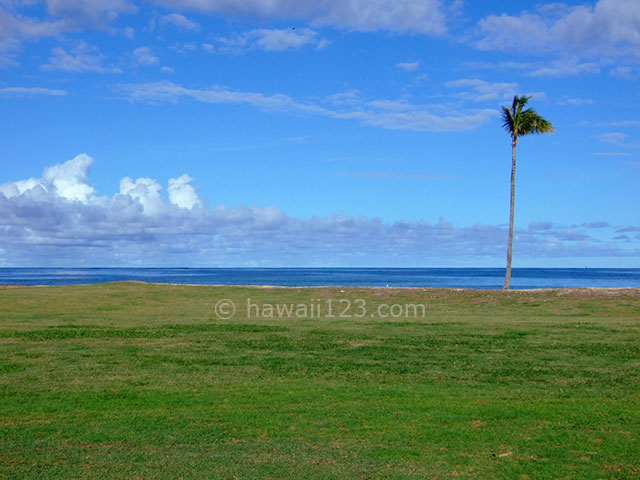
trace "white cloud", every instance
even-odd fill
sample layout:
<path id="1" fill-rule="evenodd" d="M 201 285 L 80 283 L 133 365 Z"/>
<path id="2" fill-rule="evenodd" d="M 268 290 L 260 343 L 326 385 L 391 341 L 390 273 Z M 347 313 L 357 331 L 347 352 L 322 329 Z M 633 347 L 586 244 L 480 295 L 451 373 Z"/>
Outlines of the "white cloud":
<path id="1" fill-rule="evenodd" d="M 50 167 L 45 170 L 42 178 L 46 185 L 52 185 L 56 194 L 60 197 L 68 200 L 86 203 L 96 195 L 96 191 L 93 187 L 86 183 L 89 168 L 93 162 L 92 158 L 85 154 L 80 154 L 73 159 L 68 161 L 63 164 Z"/>
<path id="2" fill-rule="evenodd" d="M 384 111 L 409 112 L 416 108 L 405 99 L 400 100 L 374 100 L 366 102 L 366 106 L 371 107 L 377 110 Z"/>
<path id="3" fill-rule="evenodd" d="M 531 77 L 560 78 L 571 76 L 587 75 L 600 73 L 600 68 L 595 62 L 581 62 L 575 57 L 554 61 L 550 64 L 542 67 L 536 68 L 525 74 Z"/>
<path id="4" fill-rule="evenodd" d="M 420 62 L 416 61 L 412 62 L 404 62 L 396 64 L 396 68 L 400 69 L 406 72 L 410 72 L 414 71 L 418 69 L 420 65 Z"/>
<path id="5" fill-rule="evenodd" d="M 89 168 L 93 162 L 92 158 L 85 154 L 81 154 L 64 163 L 49 167 L 44 170 L 42 178 L 38 179 L 31 179 L 0 185 L 0 190 L 8 199 L 33 190 L 48 192 L 62 199 L 87 203 L 96 198 L 96 191 L 92 186 L 86 183 Z"/>
<path id="6" fill-rule="evenodd" d="M 632 155 L 631 154 L 624 152 L 595 152 L 592 154 L 596 156 L 609 157 L 629 157 Z"/>
<path id="7" fill-rule="evenodd" d="M 194 179 L 185 173 L 181 177 L 169 179 L 168 193 L 170 202 L 175 205 L 181 208 L 190 209 L 199 206 L 202 204 L 201 200 L 197 194 L 196 189 L 191 184 Z"/>
<path id="8" fill-rule="evenodd" d="M 163 188 L 156 180 L 144 177 L 135 179 L 124 177 L 120 182 L 119 194 L 111 199 L 104 197 L 99 197 L 94 187 L 87 182 L 89 170 L 94 160 L 86 154 L 81 154 L 68 161 L 46 168 L 40 178 L 33 178 L 6 183 L 0 186 L 0 193 L 8 199 L 21 196 L 33 200 L 44 201 L 63 200 L 71 202 L 77 202 L 90 207 L 106 207 L 114 202 L 122 204 L 122 197 L 127 197 L 127 202 L 140 207 L 138 211 L 146 215 L 158 215 L 172 205 L 181 209 L 190 209 L 202 205 L 202 201 L 191 183 L 193 179 L 185 174 L 179 177 L 170 179 L 168 188 L 169 204 L 164 201 L 161 194 Z"/>
<path id="9" fill-rule="evenodd" d="M 602 134 L 597 137 L 601 142 L 619 145 L 626 141 L 627 136 L 626 134 L 619 132 L 614 132 L 610 133 Z"/>
<path id="10" fill-rule="evenodd" d="M 203 50 L 211 52 L 240 54 L 250 50 L 256 49 L 279 52 L 287 50 L 296 50 L 308 45 L 314 45 L 320 50 L 323 39 L 318 38 L 318 33 L 310 29 L 302 28 L 304 29 L 257 29 L 228 38 L 217 38 L 217 48 L 210 44 L 203 44 Z"/>
<path id="11" fill-rule="evenodd" d="M 554 226 L 553 222 L 549 221 L 539 221 L 535 222 L 530 222 L 528 226 L 529 231 L 530 230 L 539 231 L 546 231 L 551 230 Z"/>
<path id="12" fill-rule="evenodd" d="M 50 96 L 62 96 L 67 95 L 66 91 L 58 89 L 53 89 L 38 87 L 7 87 L 3 88 L 0 88 L 0 96 L 35 96 L 39 95 Z"/>
<path id="13" fill-rule="evenodd" d="M 359 31 L 372 31 L 383 30 L 395 32 L 407 32 L 427 34 L 439 36 L 446 32 L 446 15 L 442 0 L 326 0 L 322 1 L 312 0 L 242 0 L 155 0 L 155 2 L 171 8 L 180 9 L 192 9 L 208 13 L 232 16 L 245 16 L 287 20 L 303 20 L 319 26 L 330 26 Z"/>
<path id="14" fill-rule="evenodd" d="M 24 38 L 37 38 L 53 36 L 58 34 L 68 29 L 69 27 L 68 23 L 60 20 L 52 21 L 41 21 L 18 14 L 12 14 L 8 10 L 0 9 L 0 38 L 18 40 Z"/>
<path id="15" fill-rule="evenodd" d="M 401 102 L 391 102 L 401 108 L 389 109 L 389 101 L 365 101 L 356 96 L 349 95 L 351 103 L 340 106 L 330 100 L 326 104 L 298 101 L 284 94 L 265 95 L 261 93 L 236 91 L 218 85 L 203 89 L 191 89 L 166 81 L 150 83 L 123 85 L 120 90 L 131 100 L 136 101 L 177 103 L 182 100 L 189 99 L 205 103 L 218 104 L 246 104 L 265 110 L 318 116 L 355 121 L 365 125 L 394 130 L 427 131 L 461 131 L 472 130 L 481 126 L 497 115 L 497 109 L 469 109 L 458 111 L 452 108 L 445 109 L 443 113 L 437 114 L 432 112 L 438 108 Z"/>
<path id="16" fill-rule="evenodd" d="M 149 66 L 158 65 L 159 61 L 158 57 L 154 54 L 151 48 L 147 46 L 143 46 L 135 49 L 131 54 L 132 60 L 135 65 Z"/>
<path id="17" fill-rule="evenodd" d="M 461 79 L 459 80 L 446 82 L 445 86 L 454 89 L 461 89 L 469 88 L 470 90 L 457 92 L 456 97 L 476 102 L 480 102 L 496 100 L 503 101 L 513 97 L 518 91 L 519 87 L 517 83 L 508 82 L 492 83 L 477 79 Z"/>
<path id="18" fill-rule="evenodd" d="M 191 31 L 199 31 L 201 27 L 199 24 L 191 20 L 180 14 L 175 13 L 171 13 L 160 17 L 159 21 L 160 25 L 171 25 L 179 29 Z"/>
<path id="19" fill-rule="evenodd" d="M 120 12 L 129 13 L 133 13 L 137 11 L 137 7 L 128 0 L 46 0 L 47 8 L 49 12 L 52 16 L 67 17 L 80 21 L 85 21 L 89 20 L 94 21 L 111 21 L 115 19 Z"/>
<path id="20" fill-rule="evenodd" d="M 561 59 L 550 61 L 516 62 L 512 61 L 498 62 L 468 62 L 464 63 L 465 67 L 471 70 L 489 70 L 493 72 L 499 71 L 504 72 L 508 75 L 512 75 L 515 73 L 535 78 L 561 78 L 575 76 L 590 75 L 599 73 L 602 68 L 600 64 L 592 61 L 582 61 L 575 55 L 573 56 L 565 56 Z"/>
<path id="21" fill-rule="evenodd" d="M 503 259 L 507 227 L 490 225 L 455 226 L 443 219 L 433 225 L 424 221 L 386 223 L 378 219 L 359 216 L 333 215 L 300 219 L 288 216 L 276 206 L 226 207 L 205 208 L 191 185 L 193 179 L 186 174 L 169 180 L 169 202 L 162 198 L 160 182 L 150 178 L 123 178 L 119 193 L 111 197 L 99 195 L 88 182 L 87 175 L 92 159 L 84 153 L 67 162 L 47 168 L 41 178 L 11 182 L 0 186 L 0 243 L 4 251 L 0 253 L 0 261 L 16 265 L 77 264 L 167 265 L 318 265 L 405 265 L 430 264 L 444 257 L 453 262 L 468 259 Z M 529 258 L 627 256 L 640 257 L 638 242 L 615 243 L 612 237 L 621 231 L 637 231 L 637 227 L 614 227 L 601 220 L 569 227 L 547 222 L 532 222 L 527 229 L 516 228 L 515 247 Z M 593 228 L 601 238 L 611 237 L 611 241 L 602 242 L 594 239 Z"/>
<path id="22" fill-rule="evenodd" d="M 608 223 L 610 222 L 603 221 L 599 220 L 601 221 L 596 221 L 584 224 L 587 228 L 592 228 L 596 229 L 603 228 L 611 227 L 612 226 Z"/>
<path id="23" fill-rule="evenodd" d="M 133 40 L 135 37 L 136 32 L 134 28 L 132 27 L 125 27 L 122 32 L 125 37 L 130 40 Z"/>
<path id="24" fill-rule="evenodd" d="M 32 40 L 58 36 L 63 33 L 79 31 L 88 28 L 104 28 L 118 17 L 119 13 L 133 13 L 137 11 L 137 7 L 127 0 L 49 0 L 39 1 L 33 0 L 17 1 L 5 0 L 0 3 L 0 52 L 16 51 L 24 40 Z M 34 4 L 45 3 L 48 17 L 43 19 L 33 14 Z M 12 62 L 11 58 L 0 58 L 0 62 Z"/>
<path id="25" fill-rule="evenodd" d="M 16 196 L 21 195 L 26 192 L 38 188 L 43 189 L 42 183 L 38 179 L 30 178 L 30 179 L 15 181 L 17 182 L 11 182 L 0 185 L 0 192 L 7 198 L 11 198 Z"/>
<path id="26" fill-rule="evenodd" d="M 198 49 L 197 45 L 193 42 L 188 42 L 180 44 L 178 43 L 169 48 L 173 50 L 177 53 L 180 54 L 185 54 L 191 52 L 197 51 Z"/>
<path id="27" fill-rule="evenodd" d="M 612 132 L 599 135 L 600 136 L 595 137 L 602 142 L 612 144 L 622 148 L 626 148 L 635 149 L 640 148 L 640 144 L 627 142 L 628 135 L 626 133 L 618 132 Z"/>
<path id="28" fill-rule="evenodd" d="M 88 72 L 103 73 L 121 73 L 118 68 L 103 65 L 106 58 L 97 48 L 90 45 L 85 42 L 79 42 L 70 53 L 60 47 L 52 49 L 52 55 L 49 59 L 47 64 L 43 64 L 40 68 L 44 70 L 59 70 L 74 73 L 84 73 Z"/>
<path id="29" fill-rule="evenodd" d="M 620 78 L 626 80 L 633 80 L 637 77 L 634 72 L 630 67 L 626 66 L 618 66 L 614 68 L 608 73 L 613 77 Z"/>
<path id="30" fill-rule="evenodd" d="M 571 105 L 578 106 L 591 104 L 595 103 L 593 99 L 589 99 L 577 97 L 573 97 L 563 96 L 556 103 L 559 105 Z"/>
<path id="31" fill-rule="evenodd" d="M 252 31 L 257 36 L 256 45 L 266 51 L 282 51 L 290 49 L 297 49 L 310 43 L 314 43 L 317 35 L 317 32 L 307 29 L 294 30 L 272 29 L 261 29 Z"/>
<path id="32" fill-rule="evenodd" d="M 601 122 L 597 123 L 598 126 L 619 127 L 639 127 L 640 125 L 640 120 L 619 120 L 621 121 L 609 122 Z"/>
<path id="33" fill-rule="evenodd" d="M 599 157 L 630 157 L 631 155 L 630 153 L 622 152 L 594 152 L 594 156 L 595 155 Z"/>
<path id="34" fill-rule="evenodd" d="M 156 180 L 149 178 L 138 178 L 135 181 L 129 177 L 124 177 L 120 182 L 120 194 L 127 196 L 137 201 L 142 205 L 144 213 L 150 215 L 154 215 L 158 214 L 162 211 L 163 203 L 160 193 L 162 189 L 161 185 Z"/>
<path id="35" fill-rule="evenodd" d="M 54 20 L 56 21 L 34 19 L 3 9 L 0 5 L 0 54 L 4 54 L 0 58 L 0 65 L 18 65 L 10 56 L 12 51 L 18 50 L 23 40 L 34 40 L 58 35 L 63 32 L 67 31 L 71 28 L 67 21 L 63 20 Z"/>
<path id="36" fill-rule="evenodd" d="M 571 6 L 560 3 L 554 3 L 541 6 L 535 12 L 525 12 L 517 16 L 505 14 L 488 16 L 479 22 L 480 36 L 473 44 L 480 49 L 522 53 L 550 53 L 571 51 L 578 55 L 599 55 L 612 56 L 627 55 L 639 60 L 638 49 L 640 42 L 640 3 L 636 0 L 599 0 L 593 5 L 579 5 Z"/>
<path id="37" fill-rule="evenodd" d="M 360 105 L 363 101 L 359 91 L 352 89 L 345 91 L 330 95 L 325 99 L 328 103 L 334 106 L 353 106 Z"/>

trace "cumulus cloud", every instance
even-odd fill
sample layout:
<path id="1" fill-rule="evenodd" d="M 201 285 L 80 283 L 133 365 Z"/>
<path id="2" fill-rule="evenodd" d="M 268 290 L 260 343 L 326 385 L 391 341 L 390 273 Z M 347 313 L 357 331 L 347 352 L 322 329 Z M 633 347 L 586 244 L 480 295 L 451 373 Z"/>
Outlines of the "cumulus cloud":
<path id="1" fill-rule="evenodd" d="M 475 46 L 484 50 L 496 50 L 508 52 L 549 53 L 572 51 L 579 55 L 626 55 L 639 59 L 638 48 L 640 44 L 640 4 L 635 0 L 599 0 L 593 5 L 569 5 L 561 3 L 552 3 L 539 6 L 532 12 L 527 12 L 517 15 L 489 15 L 479 22 L 480 35 L 475 41 Z"/>
<path id="2" fill-rule="evenodd" d="M 302 219 L 291 217 L 275 206 L 266 207 L 250 206 L 205 208 L 192 185 L 193 179 L 186 174 L 168 181 L 168 202 L 164 199 L 160 182 L 150 178 L 122 178 L 119 193 L 112 196 L 100 196 L 87 180 L 92 158 L 82 153 L 70 161 L 47 168 L 41 177 L 6 183 L 0 186 L 0 263 L 19 265 L 171 265 L 397 265 L 433 264 L 445 258 L 452 262 L 485 259 L 502 260 L 507 234 L 505 226 L 486 225 L 456 226 L 441 218 L 437 223 L 399 221 L 388 223 L 375 218 L 340 214 Z M 526 229 L 516 229 L 514 247 L 520 258 L 565 258 L 614 256 L 639 257 L 638 242 L 626 240 L 620 245 L 613 237 L 626 233 L 639 231 L 638 227 L 614 227 L 602 221 L 568 227 L 547 222 L 534 222 Z M 595 240 L 591 229 L 595 229 L 605 241 Z"/>
<path id="3" fill-rule="evenodd" d="M 93 187 L 86 183 L 89 168 L 93 161 L 87 154 L 81 154 L 66 162 L 45 169 L 40 179 L 31 179 L 7 183 L 0 186 L 0 192 L 8 198 L 14 197 L 35 191 L 36 196 L 46 192 L 62 199 L 86 203 L 95 198 L 96 193 Z"/>
<path id="4" fill-rule="evenodd" d="M 0 186 L 0 193 L 4 195 L 8 199 L 16 196 L 21 195 L 26 192 L 38 189 L 42 190 L 43 188 L 41 183 L 37 180 L 33 178 L 22 180 L 6 183 Z"/>
<path id="5" fill-rule="evenodd" d="M 203 12 L 231 16 L 245 16 L 287 20 L 303 20 L 319 26 L 330 26 L 359 31 L 372 31 L 383 30 L 395 32 L 411 32 L 438 36 L 446 33 L 446 10 L 444 0 L 327 0 L 320 2 L 316 0 L 299 0 L 295 1 L 285 0 L 245 0 L 241 2 L 234 0 L 154 0 L 159 4 L 176 9 L 190 9 Z"/>
<path id="6" fill-rule="evenodd" d="M 114 203 L 121 202 L 125 196 L 129 204 L 138 205 L 138 211 L 146 215 L 158 215 L 169 206 L 174 205 L 182 209 L 192 209 L 203 204 L 192 184 L 193 179 L 185 174 L 177 178 L 171 178 L 168 183 L 169 203 L 164 201 L 161 194 L 162 187 L 156 180 L 149 178 L 136 178 L 124 177 L 120 182 L 119 194 L 113 198 L 99 197 L 94 187 L 88 183 L 89 170 L 94 161 L 88 154 L 80 154 L 66 162 L 47 167 L 40 178 L 33 178 L 0 184 L 0 193 L 7 199 L 19 198 L 54 203 L 61 201 L 80 203 L 87 206 L 105 208 Z"/>
<path id="7" fill-rule="evenodd" d="M 185 100 L 192 100 L 213 104 L 247 104 L 264 110 L 317 116 L 354 121 L 367 125 L 392 130 L 429 131 L 464 131 L 478 128 L 497 115 L 496 109 L 469 109 L 458 111 L 452 107 L 434 114 L 443 108 L 436 106 L 415 105 L 404 101 L 373 100 L 365 101 L 352 92 L 348 93 L 348 103 L 342 102 L 342 106 L 336 103 L 335 98 L 344 96 L 331 96 L 326 102 L 320 103 L 298 101 L 287 95 L 282 94 L 266 95 L 261 93 L 237 91 L 221 86 L 214 86 L 202 89 L 190 89 L 168 81 L 124 85 L 119 89 L 131 101 L 143 101 L 155 103 L 166 102 L 176 103 Z"/>
<path id="8" fill-rule="evenodd" d="M 171 203 L 181 208 L 191 209 L 198 206 L 201 206 L 201 200 L 198 195 L 195 188 L 190 184 L 195 180 L 187 174 L 185 174 L 180 177 L 169 180 L 168 195 Z"/>
<path id="9" fill-rule="evenodd" d="M 92 158 L 85 154 L 81 154 L 62 164 L 56 165 L 45 169 L 42 179 L 45 185 L 51 185 L 55 194 L 64 199 L 86 203 L 95 197 L 96 193 L 94 188 L 86 183 L 89 168 L 93 162 Z"/>
<path id="10" fill-rule="evenodd" d="M 162 187 L 156 180 L 149 178 L 139 178 L 135 180 L 129 177 L 124 177 L 120 182 L 120 194 L 127 196 L 139 202 L 145 214 L 154 215 L 160 213 L 162 209 L 163 203 L 160 193 Z"/>

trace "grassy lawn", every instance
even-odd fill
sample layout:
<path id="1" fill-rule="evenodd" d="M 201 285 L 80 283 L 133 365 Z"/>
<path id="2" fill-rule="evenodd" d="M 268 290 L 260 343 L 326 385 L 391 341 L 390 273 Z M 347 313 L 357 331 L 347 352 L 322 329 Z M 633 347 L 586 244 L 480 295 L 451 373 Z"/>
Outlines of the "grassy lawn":
<path id="1" fill-rule="evenodd" d="M 166 478 L 275 479 L 416 478 L 640 479 L 640 290 L 516 292 L 406 289 L 197 287 L 116 283 L 92 286 L 0 289 L 0 478 Z M 251 309 L 263 312 L 265 304 L 300 304 L 322 306 L 324 315 L 265 318 Z M 377 305 L 425 304 L 425 315 L 378 316 Z M 237 308 L 234 317 L 222 320 L 215 310 L 219 299 L 231 299 Z M 334 316 L 325 315 L 331 301 Z"/>

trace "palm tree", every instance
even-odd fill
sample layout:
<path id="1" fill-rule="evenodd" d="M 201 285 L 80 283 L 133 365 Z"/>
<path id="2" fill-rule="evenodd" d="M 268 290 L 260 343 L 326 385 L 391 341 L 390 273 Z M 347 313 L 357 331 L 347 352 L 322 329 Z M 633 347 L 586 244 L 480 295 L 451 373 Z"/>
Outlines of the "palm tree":
<path id="1" fill-rule="evenodd" d="M 513 103 L 510 109 L 504 106 L 502 108 L 502 114 L 503 126 L 512 138 L 512 160 L 509 228 L 507 258 L 507 267 L 504 285 L 505 290 L 509 289 L 511 277 L 512 249 L 514 224 L 515 175 L 516 167 L 516 148 L 519 136 L 533 134 L 554 133 L 554 128 L 552 123 L 543 118 L 531 108 L 524 109 L 531 96 L 514 96 Z"/>

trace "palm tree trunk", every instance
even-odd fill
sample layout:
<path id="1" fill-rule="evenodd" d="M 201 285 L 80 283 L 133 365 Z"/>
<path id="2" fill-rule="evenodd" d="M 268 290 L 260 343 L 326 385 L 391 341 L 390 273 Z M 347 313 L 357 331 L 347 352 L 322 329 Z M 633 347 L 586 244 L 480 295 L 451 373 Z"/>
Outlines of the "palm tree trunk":
<path id="1" fill-rule="evenodd" d="M 508 290 L 510 287 L 511 274 L 512 254 L 513 235 L 514 227 L 514 214 L 515 192 L 515 183 L 516 161 L 516 151 L 517 139 L 514 138 L 512 144 L 512 164 L 511 179 L 510 202 L 510 210 L 509 231 L 508 238 L 507 261 L 507 266 L 504 285 L 503 289 Z"/>

